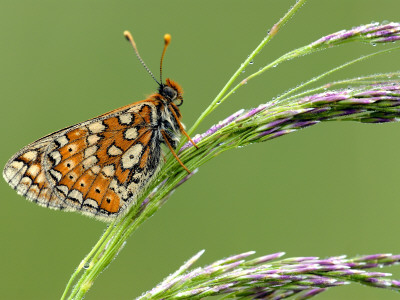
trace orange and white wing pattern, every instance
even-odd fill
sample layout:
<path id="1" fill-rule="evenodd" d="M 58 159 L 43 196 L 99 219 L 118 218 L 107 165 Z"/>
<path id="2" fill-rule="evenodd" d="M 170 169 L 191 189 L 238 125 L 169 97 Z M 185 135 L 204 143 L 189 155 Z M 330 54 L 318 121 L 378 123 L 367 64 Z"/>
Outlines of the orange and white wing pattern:
<path id="1" fill-rule="evenodd" d="M 20 194 L 42 206 L 69 211 L 79 211 L 84 214 L 106 220 L 110 220 L 125 211 L 127 207 L 132 205 L 135 200 L 157 170 L 160 164 L 162 136 L 160 132 L 160 122 L 164 121 L 165 114 L 168 110 L 162 101 L 148 99 L 116 111 L 65 129 L 47 136 L 25 147 L 10 159 L 6 165 L 3 174 L 7 182 Z M 178 129 L 172 124 L 174 131 Z"/>
<path id="2" fill-rule="evenodd" d="M 153 78 L 158 83 L 158 92 L 146 99 L 109 112 L 91 120 L 66 128 L 44 137 L 23 148 L 8 161 L 3 172 L 4 179 L 20 194 L 32 201 L 49 208 L 70 211 L 78 211 L 84 214 L 108 221 L 126 212 L 128 207 L 132 206 L 160 167 L 161 144 L 165 144 L 184 169 L 190 173 L 175 152 L 181 133 L 185 134 L 194 146 L 198 147 L 185 131 L 183 125 L 180 121 L 181 115 L 178 107 L 183 103 L 182 90 L 177 83 L 169 79 L 162 83 L 162 61 L 171 37 L 167 33 L 164 37 L 165 43 L 161 58 L 160 69 L 160 82 L 158 82 L 142 60 L 130 32 L 123 33 L 133 47 L 139 60 Z"/>

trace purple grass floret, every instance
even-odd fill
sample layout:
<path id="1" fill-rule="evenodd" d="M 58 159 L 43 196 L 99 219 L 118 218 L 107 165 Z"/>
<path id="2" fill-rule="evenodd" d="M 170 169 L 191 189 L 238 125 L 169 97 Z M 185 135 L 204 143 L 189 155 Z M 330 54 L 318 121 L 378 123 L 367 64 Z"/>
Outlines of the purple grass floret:
<path id="1" fill-rule="evenodd" d="M 248 252 L 217 261 L 207 266 L 188 271 L 188 263 L 166 279 L 154 289 L 142 295 L 139 299 L 163 299 L 167 300 L 178 299 L 198 299 L 208 296 L 224 295 L 230 298 L 243 297 L 266 299 L 283 299 L 299 294 L 298 299 L 308 299 L 330 288 L 346 285 L 355 282 L 372 287 L 390 289 L 400 291 L 400 281 L 388 278 L 391 274 L 380 272 L 367 272 L 362 269 L 372 261 L 377 265 L 384 266 L 400 263 L 399 255 L 378 254 L 358 257 L 349 259 L 344 256 L 339 256 L 322 259 L 315 257 L 298 257 L 276 260 L 284 254 L 281 252 L 246 261 L 244 259 L 255 252 Z M 198 259 L 203 252 L 199 252 L 194 258 L 189 260 L 191 265 Z"/>
<path id="2" fill-rule="evenodd" d="M 210 266 L 215 266 L 227 264 L 233 262 L 244 259 L 245 258 L 254 254 L 255 254 L 255 251 L 251 251 L 232 256 L 229 257 L 215 262 Z"/>
<path id="3" fill-rule="evenodd" d="M 261 112 L 262 111 L 275 105 L 275 102 L 270 102 L 268 103 L 259 105 L 257 108 L 254 108 L 243 114 L 239 117 L 236 120 L 236 122 L 242 121 L 256 114 Z"/>
<path id="4" fill-rule="evenodd" d="M 398 287 L 400 290 L 400 281 L 398 280 L 392 280 L 392 284 L 394 287 Z"/>
<path id="5" fill-rule="evenodd" d="M 276 253 L 267 255 L 248 261 L 247 265 L 256 265 L 261 264 L 272 261 L 273 260 L 277 259 L 285 255 L 285 252 L 278 252 Z"/>
<path id="6" fill-rule="evenodd" d="M 354 259 L 354 261 L 362 261 L 364 262 L 373 260 L 373 261 L 382 259 L 393 256 L 390 254 L 373 254 L 375 255 L 362 256 L 357 259 Z"/>
<path id="7" fill-rule="evenodd" d="M 288 130 L 283 130 L 276 132 L 271 135 L 270 139 L 276 138 L 281 136 L 295 131 L 294 129 L 286 129 Z"/>
<path id="8" fill-rule="evenodd" d="M 388 37 L 384 37 L 378 38 L 373 41 L 376 43 L 381 43 L 394 42 L 400 40 L 400 36 L 390 36 Z"/>
<path id="9" fill-rule="evenodd" d="M 284 119 L 279 119 L 271 122 L 267 124 L 259 126 L 257 131 L 262 131 L 267 129 L 276 128 L 281 125 L 289 121 L 292 118 L 282 118 Z"/>
<path id="10" fill-rule="evenodd" d="M 191 171 L 191 173 L 185 176 L 174 188 L 175 189 L 177 188 L 188 180 L 194 175 L 198 172 L 198 169 L 194 169 L 196 170 Z"/>
<path id="11" fill-rule="evenodd" d="M 297 298 L 297 300 L 305 300 L 317 295 L 327 290 L 325 289 L 327 288 L 314 288 L 316 289 L 312 289 L 304 293 Z"/>
<path id="12" fill-rule="evenodd" d="M 304 128 L 313 125 L 317 124 L 321 121 L 315 120 L 308 120 L 304 121 L 298 121 L 291 124 L 286 127 L 287 128 Z"/>
<path id="13" fill-rule="evenodd" d="M 388 24 L 383 25 L 378 23 L 375 23 L 359 26 L 349 30 L 343 30 L 329 35 L 321 38 L 310 45 L 315 48 L 323 47 L 327 45 L 336 45 L 351 39 L 360 39 L 365 42 L 376 43 L 389 42 L 399 40 L 400 36 L 400 24 L 393 22 Z"/>
<path id="14" fill-rule="evenodd" d="M 231 123 L 237 118 L 244 112 L 244 109 L 242 109 L 238 111 L 217 124 L 212 126 L 211 128 L 204 133 L 199 135 L 196 135 L 193 139 L 193 140 L 196 144 L 200 142 L 204 138 L 213 134 L 222 128 L 226 126 Z M 180 150 L 180 152 L 181 152 L 188 148 L 193 147 L 192 143 L 190 142 L 185 143 Z"/>

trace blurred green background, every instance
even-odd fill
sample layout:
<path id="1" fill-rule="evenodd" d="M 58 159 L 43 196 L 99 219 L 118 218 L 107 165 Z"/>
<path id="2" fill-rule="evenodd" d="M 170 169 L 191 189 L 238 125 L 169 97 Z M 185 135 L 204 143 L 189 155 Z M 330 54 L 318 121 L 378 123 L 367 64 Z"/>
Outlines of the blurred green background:
<path id="1" fill-rule="evenodd" d="M 98 279 L 85 299 L 132 299 L 155 285 L 200 249 L 207 249 L 199 265 L 203 265 L 228 255 L 253 250 L 260 255 L 286 250 L 288 256 L 318 256 L 370 254 L 384 252 L 400 253 L 399 230 L 400 226 L 399 175 L 400 124 L 369 125 L 343 122 L 334 122 L 313 127 L 272 141 L 225 153 L 202 167 L 198 174 L 176 191 L 165 206 L 136 232 L 111 266 Z M 46 134 L 142 99 L 157 87 L 137 61 L 133 51 L 122 35 L 123 30 L 131 29 L 145 62 L 157 75 L 163 33 L 172 34 L 172 42 L 165 59 L 164 74 L 180 83 L 185 91 L 185 102 L 181 109 L 184 123 L 189 127 L 210 102 L 226 81 L 264 36 L 269 28 L 294 4 L 295 0 L 233 1 L 27 1 L 2 0 L 0 14 L 0 63 L 1 135 L 1 166 L 22 147 Z M 104 230 L 106 224 L 76 214 L 53 211 L 36 206 L 20 197 L 4 181 L 0 183 L 2 211 L 0 228 L 2 237 L 0 287 L 2 299 L 58 299 L 70 275 Z M 399 21 L 399 0 L 317 0 L 310 0 L 261 53 L 245 73 L 250 74 L 280 55 L 330 33 L 373 21 Z M 344 62 L 384 47 L 353 43 L 288 62 L 254 80 L 239 91 L 203 123 L 200 132 L 239 109 L 255 107 L 299 83 Z M 399 52 L 376 57 L 335 74 L 326 80 L 331 80 L 399 69 Z M 398 299 L 397 293 L 354 285 L 325 291 L 318 299 Z M 399 266 L 387 270 L 400 277 Z"/>

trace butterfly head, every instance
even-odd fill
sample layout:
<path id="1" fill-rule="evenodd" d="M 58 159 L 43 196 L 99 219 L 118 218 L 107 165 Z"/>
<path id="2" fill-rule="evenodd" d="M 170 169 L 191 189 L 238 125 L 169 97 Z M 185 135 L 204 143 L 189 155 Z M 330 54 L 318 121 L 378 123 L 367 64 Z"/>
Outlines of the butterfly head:
<path id="1" fill-rule="evenodd" d="M 165 84 L 161 84 L 158 91 L 161 96 L 170 103 L 172 102 L 173 103 L 178 106 L 182 105 L 183 101 L 183 91 L 179 84 L 167 78 Z"/>
<path id="2" fill-rule="evenodd" d="M 175 82 L 167 78 L 165 83 L 162 83 L 162 65 L 165 53 L 168 46 L 171 40 L 171 36 L 168 34 L 164 34 L 164 46 L 160 62 L 160 81 L 158 81 L 142 59 L 139 53 L 133 38 L 129 31 L 125 31 L 124 34 L 125 38 L 130 42 L 135 52 L 137 57 L 147 71 L 159 86 L 158 91 L 159 95 L 165 99 L 168 103 L 168 105 L 173 104 L 177 106 L 181 106 L 183 102 L 183 98 L 182 96 L 183 92 L 181 87 Z"/>

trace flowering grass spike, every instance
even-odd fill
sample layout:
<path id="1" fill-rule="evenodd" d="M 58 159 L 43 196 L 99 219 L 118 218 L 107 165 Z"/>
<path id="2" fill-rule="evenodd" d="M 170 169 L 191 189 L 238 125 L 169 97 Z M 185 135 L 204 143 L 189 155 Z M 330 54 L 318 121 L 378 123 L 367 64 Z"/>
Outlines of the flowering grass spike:
<path id="1" fill-rule="evenodd" d="M 245 259 L 256 252 L 251 251 L 223 259 L 204 267 L 188 270 L 200 257 L 205 251 L 200 251 L 177 271 L 169 276 L 153 289 L 140 296 L 137 300 L 150 299 L 154 300 L 161 299 L 167 300 L 188 299 L 201 299 L 208 296 L 222 296 L 229 299 L 285 299 L 293 296 L 297 299 L 308 299 L 330 288 L 349 284 L 353 282 L 368 286 L 395 290 L 400 292 L 400 281 L 387 278 L 392 274 L 380 272 L 369 272 L 365 269 L 389 266 L 400 263 L 400 255 L 382 254 L 363 256 L 348 259 L 344 256 L 321 259 L 317 257 L 299 257 L 280 259 L 284 254 L 283 252 L 268 255 L 250 260 Z"/>

